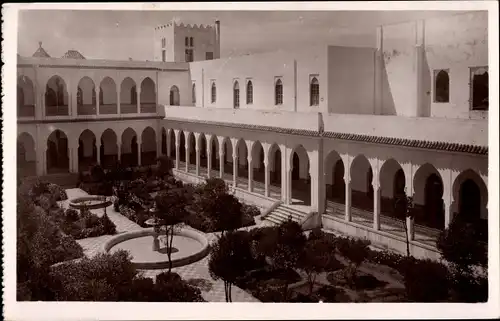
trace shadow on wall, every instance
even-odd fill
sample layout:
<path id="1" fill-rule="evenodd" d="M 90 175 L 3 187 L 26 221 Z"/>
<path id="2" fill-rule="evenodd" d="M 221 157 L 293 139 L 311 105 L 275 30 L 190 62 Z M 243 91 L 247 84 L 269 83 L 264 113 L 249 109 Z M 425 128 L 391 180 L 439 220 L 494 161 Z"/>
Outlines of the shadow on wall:
<path id="1" fill-rule="evenodd" d="M 432 77 L 430 67 L 427 59 L 427 55 L 424 51 L 422 61 L 423 66 L 422 67 L 422 89 L 421 87 L 422 98 L 419 115 L 421 117 L 431 117 L 431 111 L 432 89 Z"/>
<path id="2" fill-rule="evenodd" d="M 381 101 L 382 106 L 381 115 L 396 115 L 396 112 L 394 100 L 389 82 L 389 78 L 387 73 L 386 64 L 390 62 L 386 61 L 384 56 L 382 62 L 382 103 Z"/>

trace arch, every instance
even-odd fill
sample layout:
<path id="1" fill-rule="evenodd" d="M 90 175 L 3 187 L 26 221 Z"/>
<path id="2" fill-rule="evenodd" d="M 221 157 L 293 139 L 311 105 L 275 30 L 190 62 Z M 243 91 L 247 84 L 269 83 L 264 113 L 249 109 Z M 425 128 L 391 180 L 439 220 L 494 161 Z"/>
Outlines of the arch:
<path id="1" fill-rule="evenodd" d="M 436 73 L 435 80 L 435 93 L 434 98 L 435 102 L 441 103 L 445 103 L 449 102 L 449 75 L 447 70 L 440 70 Z"/>
<path id="2" fill-rule="evenodd" d="M 120 109 L 121 113 L 137 113 L 137 95 L 136 84 L 134 80 L 130 77 L 126 77 L 121 83 L 120 88 Z"/>
<path id="3" fill-rule="evenodd" d="M 83 130 L 78 139 L 79 144 L 78 147 L 78 162 L 80 171 L 85 171 L 89 169 L 89 167 L 97 163 L 97 153 L 98 153 L 96 145 L 96 135 L 88 129 Z"/>
<path id="4" fill-rule="evenodd" d="M 109 77 L 105 77 L 100 83 L 100 99 L 99 114 L 117 114 L 117 105 L 118 101 L 117 88 L 115 81 Z"/>
<path id="5" fill-rule="evenodd" d="M 351 194 L 352 206 L 358 208 L 365 210 L 373 210 L 373 187 L 372 183 L 373 179 L 373 172 L 371 164 L 365 156 L 360 154 L 353 159 L 350 170 L 351 188 Z"/>
<path id="6" fill-rule="evenodd" d="M 283 103 L 283 86 L 282 81 L 281 79 L 277 79 L 275 82 L 275 105 L 282 105 Z"/>
<path id="7" fill-rule="evenodd" d="M 192 101 L 193 105 L 196 105 L 196 86 L 194 82 L 192 85 Z"/>
<path id="8" fill-rule="evenodd" d="M 121 138 L 121 160 L 123 165 L 128 166 L 138 166 L 138 156 L 139 148 L 137 140 L 137 135 L 134 129 L 127 127 L 123 132 Z"/>
<path id="9" fill-rule="evenodd" d="M 236 109 L 238 109 L 240 105 L 240 92 L 239 85 L 238 81 L 235 81 L 233 85 L 233 107 Z"/>
<path id="10" fill-rule="evenodd" d="M 167 132 L 167 134 L 169 137 L 169 139 L 167 139 L 167 143 L 169 140 L 170 148 L 170 157 L 174 159 L 176 159 L 176 148 L 175 143 L 176 145 L 176 140 L 175 133 L 173 129 L 169 129 Z"/>
<path id="11" fill-rule="evenodd" d="M 178 87 L 174 85 L 170 89 L 170 105 L 173 106 L 180 106 L 180 95 Z"/>
<path id="12" fill-rule="evenodd" d="M 193 132 L 188 132 L 188 133 L 187 137 L 186 137 L 189 148 L 189 164 L 196 164 L 196 141 L 195 136 Z M 187 154 L 187 149 L 186 151 L 186 156 Z"/>
<path id="13" fill-rule="evenodd" d="M 142 131 L 141 136 L 141 150 L 140 148 L 141 156 L 141 165 L 151 165 L 155 164 L 157 156 L 156 131 L 152 127 L 148 126 Z"/>
<path id="14" fill-rule="evenodd" d="M 23 132 L 18 135 L 17 140 L 17 163 L 19 175 L 22 177 L 29 176 L 36 176 L 36 156 L 35 141 L 33 137 L 29 133 Z"/>
<path id="15" fill-rule="evenodd" d="M 211 89 L 211 103 L 215 103 L 216 101 L 217 93 L 216 95 L 217 91 L 215 82 L 212 82 Z"/>
<path id="16" fill-rule="evenodd" d="M 218 171 L 220 171 L 220 163 L 219 156 L 220 158 L 219 151 L 219 146 L 217 136 L 212 136 L 212 139 L 207 143 L 210 145 L 211 153 L 212 165 L 212 169 L 214 169 Z"/>
<path id="17" fill-rule="evenodd" d="M 270 147 L 268 153 L 268 166 L 270 166 L 270 184 L 281 187 L 282 175 L 282 155 L 280 147 L 274 142 Z"/>
<path id="18" fill-rule="evenodd" d="M 471 169 L 467 169 L 459 174 L 453 182 L 452 189 L 454 204 L 454 214 L 458 214 L 464 219 L 470 221 L 476 221 L 479 219 L 487 220 L 488 216 L 487 203 L 488 205 L 488 190 L 484 181 L 477 172 Z"/>
<path id="19" fill-rule="evenodd" d="M 17 82 L 17 109 L 19 117 L 35 117 L 35 108 L 34 110 L 35 103 L 35 99 L 34 86 L 32 80 L 28 77 L 23 75 L 18 77 Z"/>
<path id="20" fill-rule="evenodd" d="M 224 137 L 222 140 L 223 151 L 224 159 L 223 164 L 224 162 L 224 173 L 231 174 L 232 176 L 233 170 L 233 165 L 232 167 L 233 159 L 233 146 L 230 139 L 228 137 Z"/>
<path id="21" fill-rule="evenodd" d="M 78 115 L 92 115 L 96 114 L 96 91 L 94 81 L 90 77 L 86 76 L 81 78 L 78 84 L 77 93 L 77 111 Z"/>
<path id="22" fill-rule="evenodd" d="M 406 189 L 406 180 L 404 171 L 399 163 L 392 158 L 385 161 L 380 169 L 379 179 L 380 189 L 380 198 L 381 202 L 380 204 L 381 212 L 387 215 L 392 216 L 394 213 L 395 200 L 400 196 L 404 194 Z"/>
<path id="23" fill-rule="evenodd" d="M 339 153 L 334 150 L 332 150 L 325 159 L 324 166 L 325 174 L 326 196 L 327 199 L 340 204 L 345 204 L 345 182 L 344 178 L 345 170 L 345 166 Z"/>
<path id="24" fill-rule="evenodd" d="M 118 140 L 117 135 L 113 129 L 107 128 L 102 134 L 100 140 L 101 144 L 100 151 L 100 156 L 101 166 L 104 168 L 112 168 L 118 161 Z"/>
<path id="25" fill-rule="evenodd" d="M 46 116 L 67 116 L 69 111 L 68 110 L 68 106 L 69 98 L 68 93 L 67 86 L 64 80 L 58 75 L 53 75 L 47 82 L 45 90 L 45 100 Z"/>
<path id="26" fill-rule="evenodd" d="M 161 155 L 167 155 L 167 141 L 168 143 L 167 134 L 167 130 L 163 127 L 162 126 L 161 133 Z"/>
<path id="27" fill-rule="evenodd" d="M 251 152 L 252 158 L 252 167 L 250 170 L 254 171 L 253 172 L 253 179 L 258 182 L 265 183 L 265 158 L 264 149 L 260 141 L 255 141 L 253 144 Z"/>
<path id="28" fill-rule="evenodd" d="M 299 144 L 293 148 L 291 152 L 290 167 L 292 171 L 291 176 L 292 203 L 297 203 L 305 205 L 310 205 L 311 199 L 310 176 L 309 171 L 310 163 L 309 156 L 306 150 L 303 146 Z"/>
<path id="29" fill-rule="evenodd" d="M 207 168 L 208 164 L 207 163 L 207 141 L 206 137 L 204 133 L 200 133 L 198 140 L 200 155 L 200 166 L 204 168 Z"/>
<path id="30" fill-rule="evenodd" d="M 441 176 L 434 166 L 428 163 L 427 163 L 419 167 L 414 176 L 414 192 L 415 214 L 415 223 L 438 229 L 444 229 L 444 203 L 442 198 L 444 189 Z"/>
<path id="31" fill-rule="evenodd" d="M 317 78 L 315 77 L 313 77 L 310 82 L 310 106 L 318 106 L 319 104 L 320 91 L 319 90 L 319 82 Z"/>
<path id="32" fill-rule="evenodd" d="M 186 160 L 186 153 L 185 144 L 186 138 L 184 133 L 181 129 L 181 131 L 179 131 L 179 154 L 180 152 L 179 158 L 181 162 L 185 162 Z"/>
<path id="33" fill-rule="evenodd" d="M 69 172 L 69 161 L 68 142 L 68 138 L 65 132 L 58 129 L 56 129 L 48 136 L 47 141 L 47 151 L 46 155 L 47 173 Z"/>
<path id="34" fill-rule="evenodd" d="M 142 80 L 141 85 L 140 97 L 141 113 L 152 113 L 156 112 L 156 90 L 154 81 L 151 78 L 147 77 Z"/>
<path id="35" fill-rule="evenodd" d="M 253 84 L 251 80 L 248 80 L 246 88 L 246 104 L 253 104 Z"/>

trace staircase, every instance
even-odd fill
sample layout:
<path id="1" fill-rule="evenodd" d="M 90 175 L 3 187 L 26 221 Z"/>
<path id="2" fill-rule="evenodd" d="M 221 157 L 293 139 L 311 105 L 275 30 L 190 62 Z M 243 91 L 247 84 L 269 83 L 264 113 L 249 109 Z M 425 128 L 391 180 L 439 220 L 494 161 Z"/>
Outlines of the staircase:
<path id="1" fill-rule="evenodd" d="M 63 188 L 75 188 L 78 180 L 78 174 L 70 173 L 60 173 L 56 174 L 51 174 L 43 176 L 34 176 L 23 178 L 23 181 L 27 183 L 33 183 L 38 180 L 47 182 L 59 185 Z"/>
<path id="2" fill-rule="evenodd" d="M 286 221 L 290 218 L 295 222 L 301 224 L 305 220 L 308 215 L 308 213 L 300 211 L 289 206 L 281 204 L 265 217 L 264 220 L 274 224 L 278 225 Z"/>

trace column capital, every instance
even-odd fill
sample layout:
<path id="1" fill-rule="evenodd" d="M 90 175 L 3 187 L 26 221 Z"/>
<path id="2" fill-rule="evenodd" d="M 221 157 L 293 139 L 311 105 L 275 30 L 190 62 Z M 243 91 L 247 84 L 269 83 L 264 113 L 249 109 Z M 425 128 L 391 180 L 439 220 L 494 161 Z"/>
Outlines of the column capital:
<path id="1" fill-rule="evenodd" d="M 247 157 L 247 159 L 248 163 L 252 163 L 253 159 L 253 157 L 249 154 Z"/>

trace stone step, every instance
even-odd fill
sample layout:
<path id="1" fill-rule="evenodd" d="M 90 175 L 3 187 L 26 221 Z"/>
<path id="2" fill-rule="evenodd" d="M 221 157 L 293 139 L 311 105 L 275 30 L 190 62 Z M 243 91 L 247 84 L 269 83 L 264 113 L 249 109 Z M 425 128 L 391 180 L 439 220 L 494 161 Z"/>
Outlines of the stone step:
<path id="1" fill-rule="evenodd" d="M 291 216 L 294 218 L 301 219 L 305 217 L 307 215 L 305 214 L 300 214 L 293 212 L 291 212 L 285 209 L 278 207 L 278 208 L 273 211 L 273 212 L 278 213 L 280 213 L 284 215 Z"/>
<path id="2" fill-rule="evenodd" d="M 291 212 L 301 216 L 307 215 L 309 213 L 304 212 L 289 206 L 282 204 L 278 207 L 281 208 L 287 211 L 287 212 Z"/>
<path id="3" fill-rule="evenodd" d="M 303 218 L 291 216 L 287 213 L 274 211 L 271 215 L 271 216 L 275 218 L 279 218 L 282 222 L 285 221 L 286 221 L 291 217 L 293 221 L 297 222 L 301 222 Z"/>

